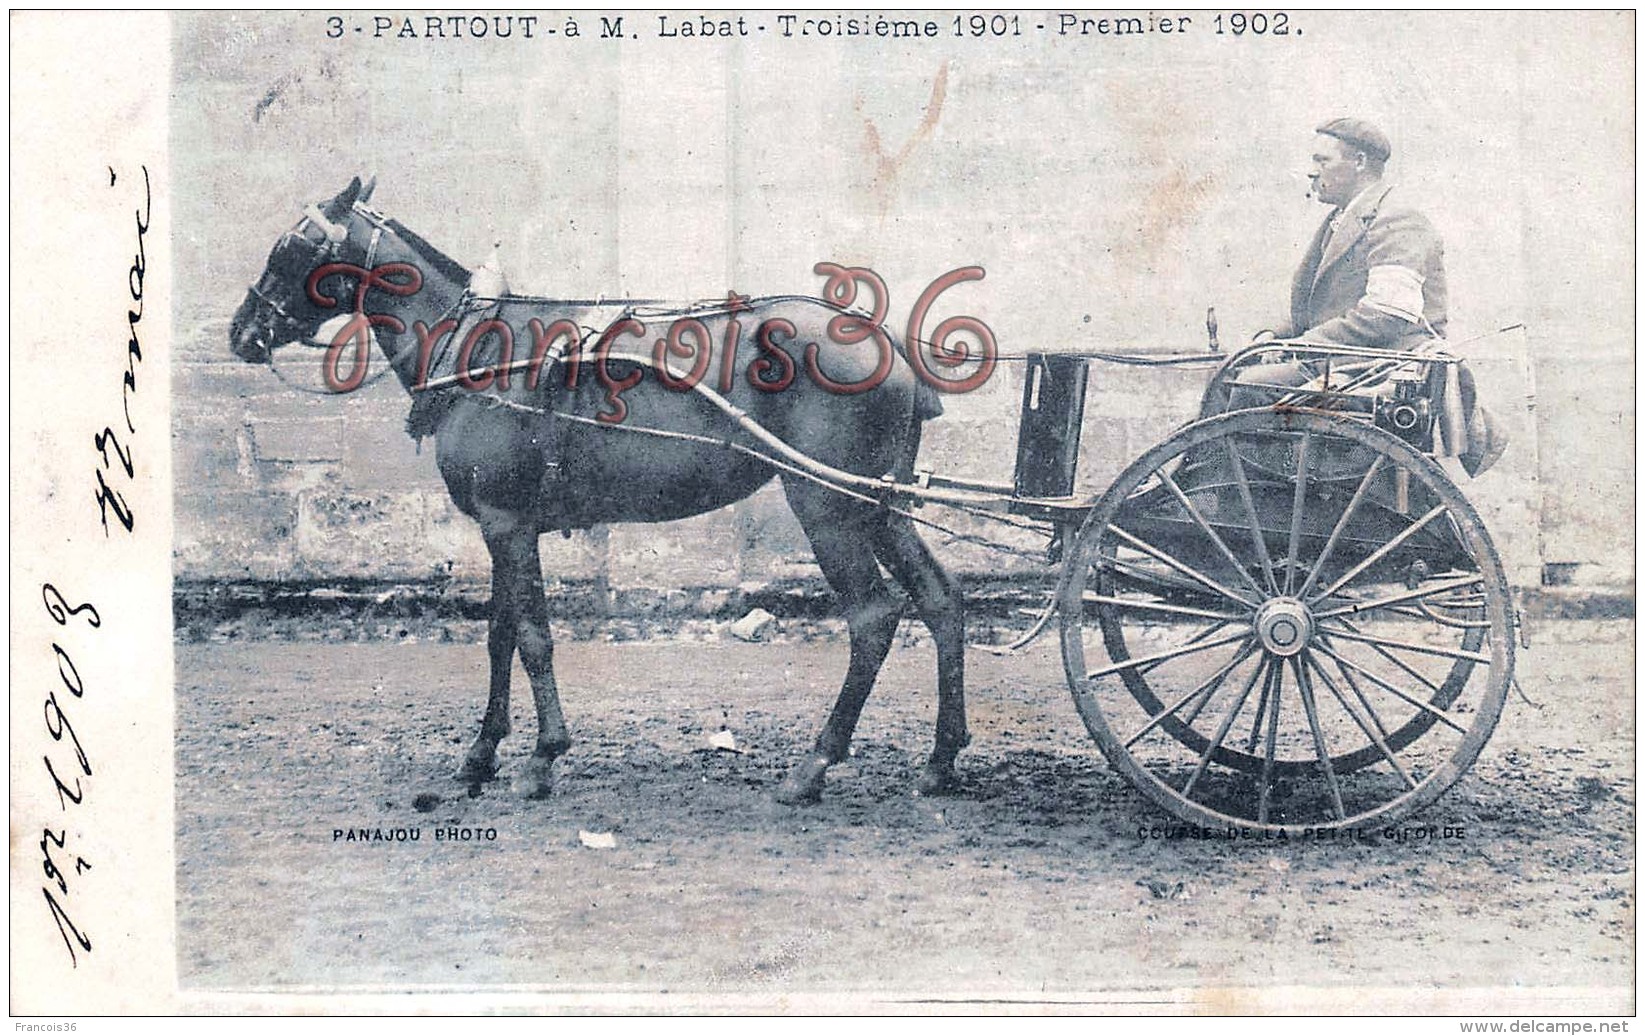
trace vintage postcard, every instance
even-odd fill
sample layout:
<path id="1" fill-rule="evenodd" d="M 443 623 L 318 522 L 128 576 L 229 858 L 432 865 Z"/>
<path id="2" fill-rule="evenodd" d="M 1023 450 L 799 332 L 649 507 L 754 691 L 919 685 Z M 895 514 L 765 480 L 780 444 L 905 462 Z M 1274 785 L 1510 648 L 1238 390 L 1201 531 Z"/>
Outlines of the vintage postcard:
<path id="1" fill-rule="evenodd" d="M 1635 15 L 1631 12 L 381 10 L 11 14 L 11 1012 L 39 1019 L 130 1012 L 1012 1012 L 1377 1015 L 1621 1019 L 1635 1013 Z"/>

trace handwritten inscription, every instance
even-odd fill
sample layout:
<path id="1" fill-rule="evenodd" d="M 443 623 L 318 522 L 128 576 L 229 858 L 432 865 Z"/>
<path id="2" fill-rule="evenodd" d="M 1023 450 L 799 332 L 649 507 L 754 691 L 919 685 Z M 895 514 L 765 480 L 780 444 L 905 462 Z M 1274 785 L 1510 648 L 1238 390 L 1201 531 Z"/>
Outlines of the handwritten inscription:
<path id="1" fill-rule="evenodd" d="M 95 749 L 82 736 L 89 705 L 87 683 L 76 661 L 96 649 L 95 638 L 105 623 L 99 609 L 87 600 L 74 603 L 51 582 L 41 584 L 42 602 L 55 630 L 50 643 L 55 676 L 48 676 L 42 707 L 45 749 L 41 756 L 42 779 L 51 790 L 44 802 L 56 801 L 59 810 L 41 825 L 38 843 L 43 902 L 74 968 L 92 951 L 93 943 L 87 920 L 83 879 L 94 867 L 86 850 Z M 143 356 L 142 328 L 148 271 L 146 238 L 152 227 L 152 185 L 148 167 L 142 164 L 142 198 L 130 211 L 136 236 L 124 280 L 124 347 L 119 360 L 121 413 L 92 435 L 94 498 L 106 537 L 116 529 L 133 536 L 137 520 L 130 500 L 138 469 L 134 408 Z M 108 166 L 108 188 L 121 190 L 120 175 Z"/>
<path id="2" fill-rule="evenodd" d="M 100 466 L 94 470 L 96 485 L 95 498 L 106 537 L 111 534 L 110 517 L 127 533 L 134 532 L 135 514 L 120 487 L 134 479 L 136 472 L 130 438 L 137 432 L 131 413 L 131 402 L 138 389 L 137 370 L 143 360 L 139 328 L 144 312 L 144 282 L 146 274 L 145 236 L 150 229 L 152 194 L 149 174 L 146 165 L 142 167 L 144 194 L 142 207 L 135 211 L 136 243 L 134 257 L 128 270 L 126 286 L 131 302 L 127 310 L 127 340 L 121 391 L 122 401 L 123 432 L 109 424 L 93 436 L 93 445 L 100 458 Z M 111 171 L 110 186 L 117 184 L 117 178 Z"/>
<path id="3" fill-rule="evenodd" d="M 57 678 L 46 695 L 43 706 L 45 729 L 53 744 L 42 758 L 45 774 L 49 778 L 62 814 L 59 825 L 44 825 L 39 843 L 44 880 L 42 887 L 44 900 L 74 967 L 78 967 L 80 953 L 90 953 L 93 943 L 84 928 L 75 921 L 71 907 L 76 879 L 93 868 L 91 863 L 76 850 L 73 819 L 85 805 L 88 788 L 85 780 L 93 775 L 92 761 L 70 718 L 85 701 L 85 685 L 69 650 L 55 639 L 51 646 L 56 661 Z M 42 597 L 48 615 L 57 626 L 83 634 L 102 626 L 100 614 L 90 602 L 71 606 L 54 585 L 42 584 Z"/>

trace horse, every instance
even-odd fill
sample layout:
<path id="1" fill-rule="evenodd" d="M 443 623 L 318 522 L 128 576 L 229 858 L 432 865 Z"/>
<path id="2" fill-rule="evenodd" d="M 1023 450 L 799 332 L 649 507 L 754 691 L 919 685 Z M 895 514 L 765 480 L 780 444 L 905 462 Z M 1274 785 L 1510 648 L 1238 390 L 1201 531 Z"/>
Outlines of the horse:
<path id="1" fill-rule="evenodd" d="M 554 761 L 573 744 L 560 703 L 539 550 L 542 534 L 599 524 L 664 522 L 704 514 L 748 497 L 775 476 L 844 612 L 850 657 L 838 696 L 811 750 L 792 765 L 774 795 L 783 804 L 818 802 L 829 766 L 845 758 L 856 724 L 893 641 L 905 605 L 880 573 L 883 566 L 928 626 L 936 649 L 937 715 L 933 750 L 917 776 L 917 794 L 941 794 L 956 789 L 956 756 L 969 742 L 964 697 L 964 604 L 960 588 L 923 543 L 909 518 L 863 492 L 840 492 L 799 465 L 779 461 L 749 431 L 862 482 L 909 477 L 929 407 L 922 404 L 925 389 L 902 350 L 882 347 L 890 332 L 839 334 L 844 309 L 819 298 L 729 299 L 734 304 L 698 310 L 676 324 L 656 348 L 678 357 L 723 341 L 727 354 L 756 357 L 742 377 L 721 377 L 718 406 L 711 391 L 680 391 L 681 377 L 661 368 L 645 379 L 615 358 L 556 397 L 556 381 L 573 382 L 581 352 L 555 352 L 540 340 L 534 359 L 559 357 L 559 366 L 523 372 L 495 362 L 476 375 L 473 354 L 466 347 L 453 376 L 437 377 L 476 300 L 476 276 L 415 233 L 367 205 L 376 182 L 355 179 L 331 200 L 313 205 L 277 242 L 230 323 L 230 349 L 242 361 L 273 366 L 275 349 L 294 343 L 338 348 L 322 334 L 345 315 L 358 335 L 355 371 L 362 374 L 372 340 L 398 379 L 415 397 L 412 431 L 433 436 L 437 467 L 456 508 L 477 522 L 492 562 L 488 627 L 489 695 L 478 733 L 454 777 L 475 787 L 499 775 L 498 745 L 510 731 L 509 694 L 515 652 L 529 677 L 537 718 L 537 741 L 516 785 L 530 799 L 552 794 Z M 469 318 L 469 337 L 496 348 L 527 315 L 534 333 L 599 316 L 596 305 L 508 296 L 491 300 L 484 329 Z M 644 315 L 630 309 L 599 340 L 605 350 L 618 332 L 636 338 L 647 333 Z M 324 289 L 353 280 L 354 312 Z M 804 349 L 812 377 L 796 376 L 795 363 L 784 346 Z"/>

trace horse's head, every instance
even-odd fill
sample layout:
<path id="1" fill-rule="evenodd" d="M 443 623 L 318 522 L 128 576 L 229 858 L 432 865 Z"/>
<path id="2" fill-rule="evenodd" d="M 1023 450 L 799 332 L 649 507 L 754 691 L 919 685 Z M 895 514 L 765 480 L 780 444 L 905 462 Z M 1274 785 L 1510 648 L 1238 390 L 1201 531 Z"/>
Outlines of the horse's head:
<path id="1" fill-rule="evenodd" d="M 317 304 L 308 294 L 307 283 L 310 274 L 324 263 L 352 259 L 357 206 L 369 200 L 375 181 L 363 182 L 357 177 L 332 200 L 310 206 L 298 223 L 275 243 L 260 278 L 253 284 L 233 317 L 229 333 L 231 350 L 245 362 L 269 363 L 274 349 L 292 342 L 315 340 L 322 324 L 338 316 L 338 309 Z"/>

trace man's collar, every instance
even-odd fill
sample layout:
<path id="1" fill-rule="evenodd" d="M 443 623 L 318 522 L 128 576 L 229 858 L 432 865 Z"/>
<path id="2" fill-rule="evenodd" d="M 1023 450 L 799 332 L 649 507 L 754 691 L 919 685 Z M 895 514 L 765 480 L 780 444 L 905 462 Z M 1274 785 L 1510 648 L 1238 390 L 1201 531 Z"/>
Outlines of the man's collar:
<path id="1" fill-rule="evenodd" d="M 1371 221 L 1371 216 L 1391 186 L 1379 180 L 1360 191 L 1349 203 L 1329 216 L 1329 229 L 1324 238 L 1324 248 L 1314 276 L 1315 282 L 1361 238 Z M 1349 219 L 1350 214 L 1360 220 L 1358 225 Z"/>
<path id="2" fill-rule="evenodd" d="M 1332 216 L 1333 224 L 1340 224 L 1343 216 L 1350 212 L 1358 213 L 1361 209 L 1370 203 L 1370 196 L 1374 194 L 1378 195 L 1376 200 L 1380 201 L 1381 194 L 1385 194 L 1392 185 L 1379 178 L 1363 189 L 1346 204 L 1337 210 Z"/>

